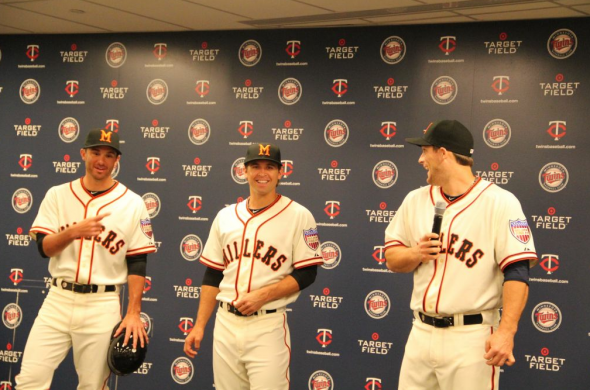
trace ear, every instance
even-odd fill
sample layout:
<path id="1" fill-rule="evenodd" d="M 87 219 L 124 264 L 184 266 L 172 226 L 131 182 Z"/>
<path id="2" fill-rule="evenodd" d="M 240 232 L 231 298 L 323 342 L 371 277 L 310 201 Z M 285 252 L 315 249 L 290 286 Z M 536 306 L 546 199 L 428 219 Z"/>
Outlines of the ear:
<path id="1" fill-rule="evenodd" d="M 83 161 L 85 161 L 86 151 L 86 149 L 82 149 L 84 148 L 80 149 L 80 154 L 82 158 Z"/>

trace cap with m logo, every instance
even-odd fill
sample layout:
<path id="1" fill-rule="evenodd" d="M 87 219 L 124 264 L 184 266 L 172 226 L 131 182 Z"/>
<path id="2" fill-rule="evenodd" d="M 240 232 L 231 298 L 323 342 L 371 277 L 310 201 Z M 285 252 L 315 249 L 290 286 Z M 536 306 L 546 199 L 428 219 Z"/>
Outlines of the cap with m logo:
<path id="1" fill-rule="evenodd" d="M 260 142 L 262 143 L 254 143 L 248 147 L 245 159 L 244 164 L 247 164 L 252 161 L 257 160 L 268 160 L 276 163 L 280 166 L 282 165 L 281 158 L 281 153 L 279 147 L 273 144 Z"/>
<path id="2" fill-rule="evenodd" d="M 111 131 L 103 129 L 94 129 L 89 132 L 87 136 L 84 144 L 84 148 L 87 148 L 101 146 L 107 146 L 111 147 L 116 150 L 118 154 L 121 154 L 120 147 L 119 137 L 118 133 Z"/>

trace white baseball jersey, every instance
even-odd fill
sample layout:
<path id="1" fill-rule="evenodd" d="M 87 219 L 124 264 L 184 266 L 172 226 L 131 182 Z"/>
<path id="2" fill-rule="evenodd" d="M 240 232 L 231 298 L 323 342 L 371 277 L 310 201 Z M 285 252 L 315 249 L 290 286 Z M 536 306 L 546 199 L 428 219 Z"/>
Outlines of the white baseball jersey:
<path id="1" fill-rule="evenodd" d="M 222 271 L 224 275 L 217 299 L 224 302 L 233 303 L 243 294 L 280 281 L 295 269 L 324 263 L 319 249 L 320 245 L 315 221 L 312 215 L 306 208 L 284 196 L 279 195 L 273 204 L 254 215 L 247 207 L 247 200 L 220 210 L 213 223 L 200 262 L 209 267 Z M 267 310 L 281 308 L 297 299 L 299 292 L 265 304 L 262 308 Z"/>
<path id="2" fill-rule="evenodd" d="M 440 187 L 427 185 L 408 194 L 385 232 L 385 250 L 397 246 L 414 247 L 425 234 L 432 232 L 435 203 L 442 200 L 448 205 L 443 217 L 441 231 L 442 251 L 437 260 L 421 264 L 414 272 L 414 287 L 410 305 L 412 310 L 416 310 L 432 315 L 450 316 L 456 314 L 466 314 L 501 308 L 502 302 L 503 271 L 508 265 L 518 261 L 529 260 L 532 267 L 538 261 L 531 232 L 519 202 L 514 195 L 492 183 L 479 178 L 468 192 L 451 202 L 444 195 Z"/>
<path id="3" fill-rule="evenodd" d="M 84 186 L 81 178 L 72 182 L 50 188 L 41 204 L 38 214 L 29 233 L 35 238 L 35 233 L 54 234 L 64 230 L 68 227 L 85 219 L 109 212 L 111 214 L 101 220 L 104 230 L 95 238 L 83 238 L 77 239 L 49 261 L 49 272 L 53 278 L 62 278 L 67 281 L 88 284 L 104 285 L 123 284 L 127 282 L 127 265 L 124 257 L 155 252 L 155 247 L 151 224 L 144 202 L 139 196 L 118 182 L 108 191 L 100 195 L 93 197 Z"/>

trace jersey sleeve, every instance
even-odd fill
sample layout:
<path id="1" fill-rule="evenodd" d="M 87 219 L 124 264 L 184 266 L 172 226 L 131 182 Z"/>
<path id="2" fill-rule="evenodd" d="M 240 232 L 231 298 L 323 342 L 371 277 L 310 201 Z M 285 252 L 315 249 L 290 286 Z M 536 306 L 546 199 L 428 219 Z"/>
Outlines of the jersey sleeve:
<path id="1" fill-rule="evenodd" d="M 37 215 L 29 232 L 31 237 L 36 240 L 36 233 L 42 233 L 48 235 L 58 233 L 59 231 L 59 224 L 57 198 L 55 187 L 51 187 L 47 192 L 41 204 Z"/>
<path id="2" fill-rule="evenodd" d="M 221 241 L 221 236 L 219 228 L 220 212 L 217 215 L 211 226 L 209 234 L 199 261 L 206 266 L 219 271 L 222 271 L 226 268 L 223 260 L 223 245 Z"/>
<path id="3" fill-rule="evenodd" d="M 497 231 L 495 242 L 495 246 L 496 260 L 503 271 L 509 265 L 519 261 L 528 260 L 532 268 L 538 261 L 531 230 L 522 209 L 520 202 L 510 193 L 510 198 L 502 200 L 502 204 L 499 208 L 500 212 L 497 213 L 496 227 Z"/>
<path id="4" fill-rule="evenodd" d="M 298 225 L 294 232 L 295 236 L 293 240 L 293 267 L 297 269 L 315 265 L 322 265 L 324 262 L 320 248 L 320 241 L 316 223 L 312 214 L 306 209 L 302 207 L 300 218 L 298 218 Z"/>
<path id="5" fill-rule="evenodd" d="M 142 254 L 152 253 L 156 251 L 153 232 L 150 218 L 145 205 L 142 199 L 139 196 L 136 201 L 136 207 L 133 215 L 132 230 L 130 233 L 130 238 L 128 248 L 126 255 L 131 256 Z"/>
<path id="6" fill-rule="evenodd" d="M 409 238 L 410 236 L 407 230 L 408 213 L 409 203 L 409 194 L 404 200 L 391 221 L 390 222 L 385 231 L 385 238 L 384 251 L 397 246 L 411 247 L 411 243 Z"/>

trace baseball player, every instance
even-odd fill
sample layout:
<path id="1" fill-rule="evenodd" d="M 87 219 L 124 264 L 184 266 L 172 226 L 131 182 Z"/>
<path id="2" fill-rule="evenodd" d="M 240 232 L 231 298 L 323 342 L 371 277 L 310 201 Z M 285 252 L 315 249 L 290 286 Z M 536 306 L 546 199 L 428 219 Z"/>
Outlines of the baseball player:
<path id="1" fill-rule="evenodd" d="M 15 378 L 17 390 L 34 390 L 49 389 L 55 371 L 72 346 L 75 365 L 79 381 L 78 390 L 108 389 L 106 384 L 109 374 L 106 356 L 113 328 L 121 320 L 119 292 L 121 284 L 128 283 L 129 303 L 127 313 L 116 333 L 125 332 L 125 345 L 132 333 L 134 347 L 139 342 L 143 347 L 148 341 L 140 316 L 147 255 L 155 251 L 151 225 L 145 205 L 141 198 L 111 177 L 111 172 L 120 159 L 119 138 L 117 133 L 96 129 L 88 133 L 81 155 L 85 163 L 85 176 L 72 182 L 53 187 L 47 192 L 29 234 L 37 241 L 39 251 L 43 257 L 49 258 L 49 271 L 52 277 L 52 285 L 35 321 L 26 345 L 20 374 Z"/>
<path id="2" fill-rule="evenodd" d="M 314 282 L 318 266 L 324 262 L 319 250 L 319 240 L 315 220 L 307 209 L 290 199 L 277 193 L 276 188 L 283 172 L 279 147 L 271 144 L 255 143 L 248 148 L 245 163 L 250 192 L 250 198 L 222 209 L 214 219 L 200 262 L 208 266 L 202 283 L 201 299 L 194 328 L 185 340 L 184 351 L 192 359 L 199 350 L 206 325 L 215 308 L 217 312 L 213 338 L 213 366 L 216 390 L 256 389 L 261 390 L 285 390 L 289 388 L 290 337 L 285 307 L 296 300 L 301 290 Z"/>
<path id="3" fill-rule="evenodd" d="M 406 347 L 400 374 L 399 389 L 468 389 L 473 390 L 498 389 L 499 367 L 514 364 L 513 348 L 518 322 L 527 300 L 529 268 L 538 262 L 531 232 L 519 202 L 513 194 L 491 183 L 474 176 L 472 172 L 473 136 L 459 121 L 443 120 L 429 125 L 422 138 L 412 138 L 405 141 L 423 148 L 418 162 L 427 170 L 427 181 L 430 185 L 410 192 L 385 231 L 385 253 L 388 268 L 395 272 L 414 272 L 414 286 L 410 305 L 415 319 Z M 440 234 L 432 233 L 434 208 L 438 201 L 445 205 Z M 501 322 L 499 316 L 500 306 L 503 310 Z"/>

